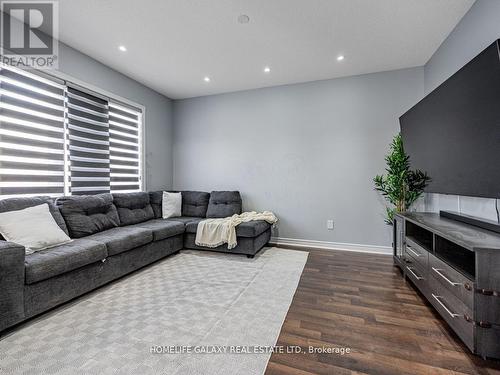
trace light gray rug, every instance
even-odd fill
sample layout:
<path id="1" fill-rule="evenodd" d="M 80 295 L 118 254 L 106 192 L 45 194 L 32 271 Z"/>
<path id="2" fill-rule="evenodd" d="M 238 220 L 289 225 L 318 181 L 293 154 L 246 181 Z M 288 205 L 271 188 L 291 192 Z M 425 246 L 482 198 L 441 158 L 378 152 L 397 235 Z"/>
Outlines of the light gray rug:
<path id="1" fill-rule="evenodd" d="M 258 346 L 271 346 L 275 344 L 307 258 L 306 252 L 267 248 L 253 259 L 235 255 L 207 252 L 183 251 L 135 274 L 99 290 L 22 327 L 0 341 L 0 374 L 86 374 L 166 374 L 170 375 L 209 374 L 251 375 L 264 373 L 270 354 L 219 354 L 156 354 L 168 350 L 163 347 L 191 345 L 191 350 L 202 350 L 201 345 L 224 346 L 227 352 L 230 345 L 247 347 Z"/>

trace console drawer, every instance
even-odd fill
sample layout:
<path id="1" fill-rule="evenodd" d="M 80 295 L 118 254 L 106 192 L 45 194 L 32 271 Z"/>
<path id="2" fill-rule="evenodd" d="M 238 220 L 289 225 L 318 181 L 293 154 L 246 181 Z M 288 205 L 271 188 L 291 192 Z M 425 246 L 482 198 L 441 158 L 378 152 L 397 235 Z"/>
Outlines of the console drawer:
<path id="1" fill-rule="evenodd" d="M 472 319 L 473 319 L 472 310 L 446 288 L 433 275 L 429 275 L 429 300 L 431 303 L 445 320 L 457 334 L 471 351 L 474 351 L 474 324 L 466 320 L 466 317 Z"/>
<path id="2" fill-rule="evenodd" d="M 410 257 L 422 267 L 427 270 L 428 264 L 428 258 L 429 252 L 415 242 L 408 238 L 406 239 L 405 254 Z"/>
<path id="3" fill-rule="evenodd" d="M 438 258 L 431 254 L 429 254 L 429 273 L 445 288 L 470 308 L 474 308 L 474 282 Z"/>
<path id="4" fill-rule="evenodd" d="M 476 341 L 477 343 L 476 352 L 481 354 L 483 357 L 500 358 L 500 326 L 493 326 L 490 328 L 486 328 L 476 327 Z"/>
<path id="5" fill-rule="evenodd" d="M 427 286 L 428 282 L 427 278 L 427 274 L 424 269 L 423 269 L 417 264 L 411 262 L 411 261 L 407 260 L 405 266 L 405 274 L 421 292 L 425 295 L 427 291 Z"/>
<path id="6" fill-rule="evenodd" d="M 487 295 L 477 292 L 474 297 L 475 301 L 476 321 L 481 322 L 486 322 L 497 326 L 500 331 L 500 296 Z M 499 342 L 499 351 L 500 349 L 500 340 Z"/>

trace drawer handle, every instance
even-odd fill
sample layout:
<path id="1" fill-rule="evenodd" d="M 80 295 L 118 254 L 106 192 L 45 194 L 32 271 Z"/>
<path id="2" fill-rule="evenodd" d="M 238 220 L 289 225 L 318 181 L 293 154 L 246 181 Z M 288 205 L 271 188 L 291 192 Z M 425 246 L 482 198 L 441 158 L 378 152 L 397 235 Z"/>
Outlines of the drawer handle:
<path id="1" fill-rule="evenodd" d="M 424 278 L 417 275 L 413 270 L 413 269 L 407 266 L 408 267 L 406 267 L 411 274 L 418 280 L 423 280 Z"/>
<path id="2" fill-rule="evenodd" d="M 408 251 L 410 251 L 413 255 L 417 257 L 421 257 L 423 255 L 419 253 L 417 253 L 417 252 L 413 250 L 413 248 L 407 245 L 406 247 Z"/>
<path id="3" fill-rule="evenodd" d="M 462 284 L 460 283 L 454 282 L 452 281 L 441 272 L 445 270 L 439 269 L 435 269 L 437 268 L 432 267 L 432 270 L 436 273 L 448 283 L 453 286 L 458 286 Z"/>
<path id="4" fill-rule="evenodd" d="M 464 314 L 464 318 L 467 322 L 473 324 L 471 325 L 477 326 L 483 328 L 490 328 L 492 327 L 491 323 L 482 321 L 477 322 L 472 319 L 471 317 L 466 314 Z"/>
<path id="5" fill-rule="evenodd" d="M 434 295 L 436 294 L 431 294 L 432 296 L 443 308 L 450 316 L 450 317 L 455 318 L 459 316 L 459 314 L 456 314 L 449 310 L 446 306 L 440 299 L 444 297 L 438 296 Z"/>

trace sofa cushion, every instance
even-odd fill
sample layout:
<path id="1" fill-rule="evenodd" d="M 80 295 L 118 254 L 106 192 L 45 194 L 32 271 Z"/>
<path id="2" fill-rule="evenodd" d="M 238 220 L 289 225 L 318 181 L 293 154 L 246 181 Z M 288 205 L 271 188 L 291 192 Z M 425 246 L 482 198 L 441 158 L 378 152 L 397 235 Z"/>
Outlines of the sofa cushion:
<path id="1" fill-rule="evenodd" d="M 120 225 L 120 222 L 117 210 L 113 203 L 113 198 L 111 194 L 105 193 L 106 194 L 74 196 L 70 196 L 58 198 L 56 202 L 65 221 L 69 231 L 70 237 L 75 238 L 79 238 L 103 231 Z"/>
<path id="2" fill-rule="evenodd" d="M 131 250 L 139 246 L 147 244 L 153 241 L 153 232 L 149 229 L 130 226 L 118 227 L 114 228 L 88 236 L 87 238 L 91 240 L 103 243 L 106 245 L 108 254 L 110 256 Z"/>
<path id="3" fill-rule="evenodd" d="M 155 191 L 153 192 L 149 192 L 150 202 L 151 205 L 153 210 L 154 216 L 155 220 L 156 219 L 162 218 L 162 203 L 163 191 Z"/>
<path id="4" fill-rule="evenodd" d="M 58 207 L 55 206 L 51 198 L 47 196 L 39 196 L 37 197 L 27 197 L 11 198 L 0 200 L 0 213 L 11 211 L 20 210 L 31 207 L 40 205 L 46 202 L 49 206 L 49 210 L 54 219 L 59 227 L 68 235 L 69 235 L 68 229 L 64 220 L 60 212 Z M 4 239 L 3 238 L 0 234 L 0 239 Z"/>
<path id="5" fill-rule="evenodd" d="M 210 193 L 206 192 L 194 191 L 181 191 L 182 197 L 182 216 L 197 217 L 206 217 L 207 210 L 209 202 Z M 154 218 L 162 218 L 162 199 L 163 191 L 149 192 L 150 198 L 150 202 L 152 206 L 154 213 Z"/>
<path id="6" fill-rule="evenodd" d="M 139 192 L 135 193 L 117 193 L 113 194 L 114 203 L 117 208 L 120 221 L 122 226 L 140 223 L 154 218 L 154 214 L 153 209 L 150 203 L 149 193 L 145 192 Z"/>
<path id="7" fill-rule="evenodd" d="M 182 216 L 193 217 L 201 217 L 205 218 L 207 212 L 210 196 L 209 192 L 191 191 L 182 191 Z"/>
<path id="8" fill-rule="evenodd" d="M 240 194 L 238 191 L 211 191 L 207 212 L 206 215 L 207 218 L 220 218 L 227 217 L 231 216 L 235 214 L 241 214 L 242 206 L 242 202 Z"/>
<path id="9" fill-rule="evenodd" d="M 204 218 L 194 218 L 194 220 L 187 221 L 184 223 L 185 227 L 185 232 L 188 233 L 196 233 L 198 224 L 201 221 L 206 219 Z"/>
<path id="10" fill-rule="evenodd" d="M 85 239 L 77 239 L 72 242 L 30 254 L 25 256 L 25 275 L 27 284 L 31 284 L 71 271 L 95 262 L 101 261 L 107 257 L 107 253 L 106 246 L 102 243 L 89 240 Z"/>
<path id="11" fill-rule="evenodd" d="M 185 227 L 183 223 L 169 220 L 159 219 L 154 219 L 148 221 L 130 226 L 131 227 L 135 227 L 147 229 L 152 231 L 153 235 L 153 240 L 157 241 L 171 237 L 180 234 L 184 233 Z"/>
<path id="12" fill-rule="evenodd" d="M 250 238 L 258 236 L 270 228 L 270 224 L 262 220 L 257 221 L 245 222 L 236 226 L 236 233 L 237 237 L 243 237 Z M 186 223 L 186 233 L 196 233 L 198 224 L 203 219 L 199 219 L 201 220 Z"/>
<path id="13" fill-rule="evenodd" d="M 272 226 L 264 220 L 259 220 L 257 221 L 243 222 L 236 227 L 236 233 L 238 237 L 246 237 L 248 238 L 253 237 L 257 237 Z"/>
<path id="14" fill-rule="evenodd" d="M 197 229 L 198 223 L 203 219 L 199 219 L 201 220 L 186 223 L 185 226 L 185 232 L 188 233 L 196 233 L 197 231 Z"/>
<path id="15" fill-rule="evenodd" d="M 206 218 L 192 217 L 185 216 L 182 216 L 178 217 L 174 217 L 166 219 L 163 220 L 167 221 L 180 222 L 184 224 L 186 224 L 190 222 L 194 222 L 198 223 L 200 221 L 205 219 Z"/>

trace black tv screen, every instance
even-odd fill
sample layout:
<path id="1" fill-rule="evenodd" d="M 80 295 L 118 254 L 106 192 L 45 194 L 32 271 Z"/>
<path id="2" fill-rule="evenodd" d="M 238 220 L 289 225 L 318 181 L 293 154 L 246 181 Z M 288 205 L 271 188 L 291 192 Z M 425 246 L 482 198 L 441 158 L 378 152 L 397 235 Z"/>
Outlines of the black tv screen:
<path id="1" fill-rule="evenodd" d="M 498 40 L 496 41 L 407 112 L 399 118 L 405 151 L 409 155 L 412 168 L 426 171 L 432 180 L 426 189 L 427 192 L 495 198 L 500 198 L 500 65 Z"/>

